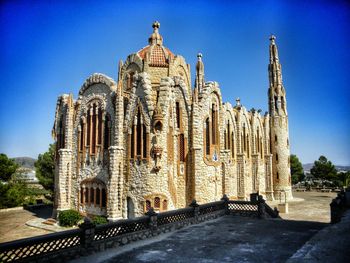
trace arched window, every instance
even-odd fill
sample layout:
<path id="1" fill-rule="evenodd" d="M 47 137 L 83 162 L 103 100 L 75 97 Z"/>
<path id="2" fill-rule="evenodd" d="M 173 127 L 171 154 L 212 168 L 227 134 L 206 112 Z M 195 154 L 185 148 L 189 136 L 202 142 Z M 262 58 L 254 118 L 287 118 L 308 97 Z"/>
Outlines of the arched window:
<path id="1" fill-rule="evenodd" d="M 159 197 L 155 197 L 154 200 L 154 207 L 155 209 L 159 209 L 160 207 L 160 198 Z"/>
<path id="2" fill-rule="evenodd" d="M 152 207 L 153 207 L 155 211 L 159 212 L 166 211 L 168 208 L 168 204 L 167 200 L 165 196 L 160 194 L 161 195 L 157 194 L 156 196 L 152 195 L 147 197 L 145 197 L 144 207 L 144 211 L 146 212 Z"/>
<path id="3" fill-rule="evenodd" d="M 167 200 L 163 200 L 163 211 L 166 211 L 167 209 Z"/>
<path id="4" fill-rule="evenodd" d="M 146 211 L 148 211 L 151 207 L 151 202 L 148 200 L 146 200 Z"/>
<path id="5" fill-rule="evenodd" d="M 105 113 L 98 101 L 94 100 L 94 101 L 87 105 L 87 109 L 86 113 L 82 116 L 79 122 L 78 144 L 77 148 L 79 152 L 79 164 L 94 162 L 96 164 L 101 164 L 104 155 L 104 151 L 107 151 L 110 144 L 110 135 L 111 123 L 109 115 Z"/>
<path id="6" fill-rule="evenodd" d="M 218 125 L 219 118 L 218 117 L 218 109 L 216 104 L 212 102 L 209 114 L 209 119 L 208 117 L 205 121 L 205 132 L 204 136 L 205 140 L 205 148 L 206 158 L 210 161 L 215 160 L 213 161 L 218 161 L 218 157 L 217 153 L 220 149 Z M 226 147 L 229 143 L 229 141 L 227 141 L 227 137 L 226 138 Z M 227 132 L 226 135 L 227 136 Z"/>
<path id="7" fill-rule="evenodd" d="M 148 158 L 148 143 L 149 137 L 143 119 L 141 109 L 142 108 L 138 107 L 136 115 L 134 118 L 134 122 L 132 126 L 132 132 L 130 136 L 130 158 L 133 159 L 137 158 L 140 159 L 144 159 Z"/>

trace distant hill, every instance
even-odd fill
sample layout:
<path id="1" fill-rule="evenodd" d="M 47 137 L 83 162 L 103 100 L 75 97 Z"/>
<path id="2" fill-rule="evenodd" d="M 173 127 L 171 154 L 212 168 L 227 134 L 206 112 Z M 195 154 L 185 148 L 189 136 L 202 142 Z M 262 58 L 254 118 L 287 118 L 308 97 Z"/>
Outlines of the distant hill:
<path id="1" fill-rule="evenodd" d="M 350 166 L 346 166 L 336 165 L 335 166 L 338 171 L 350 171 Z M 312 163 L 309 163 L 301 165 L 303 166 L 304 171 L 310 171 L 314 164 Z"/>
<path id="2" fill-rule="evenodd" d="M 35 170 L 34 164 L 36 160 L 36 159 L 29 157 L 14 157 L 16 158 L 12 158 L 16 163 L 22 167 L 27 168 L 34 170 Z"/>

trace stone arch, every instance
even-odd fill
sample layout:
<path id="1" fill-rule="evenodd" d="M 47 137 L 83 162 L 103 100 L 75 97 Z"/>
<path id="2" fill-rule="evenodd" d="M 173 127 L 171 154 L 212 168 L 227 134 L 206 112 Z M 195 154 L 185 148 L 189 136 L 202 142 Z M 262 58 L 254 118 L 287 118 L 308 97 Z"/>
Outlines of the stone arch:
<path id="1" fill-rule="evenodd" d="M 88 89 L 88 88 L 94 84 L 98 84 L 101 83 L 106 85 L 110 88 L 111 92 L 112 92 L 116 91 L 117 83 L 111 78 L 101 73 L 94 73 L 86 79 L 81 88 L 79 92 L 79 95 L 83 95 Z"/>

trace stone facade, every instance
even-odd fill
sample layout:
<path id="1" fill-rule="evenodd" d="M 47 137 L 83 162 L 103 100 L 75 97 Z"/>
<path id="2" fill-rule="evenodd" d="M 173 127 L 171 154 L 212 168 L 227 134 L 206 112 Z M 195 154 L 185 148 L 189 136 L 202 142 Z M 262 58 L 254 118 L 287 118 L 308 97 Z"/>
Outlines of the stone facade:
<path id="1" fill-rule="evenodd" d="M 200 204 L 218 200 L 225 194 L 232 199 L 247 199 L 250 193 L 257 192 L 269 199 L 279 198 L 283 194 L 292 199 L 289 162 L 288 118 L 287 114 L 285 90 L 282 84 L 281 71 L 274 37 L 271 37 L 269 73 L 270 80 L 269 97 L 269 114 L 261 115 L 260 110 L 247 110 L 237 98 L 235 105 L 223 103 L 220 88 L 217 82 L 205 82 L 204 77 L 204 65 L 202 61 L 202 54 L 198 54 L 195 83 L 191 88 L 190 67 L 182 56 L 175 55 L 167 48 L 163 46 L 163 39 L 159 32 L 159 22 L 153 24 L 154 31 L 149 40 L 149 45 L 137 52 L 128 56 L 125 62 L 120 61 L 117 82 L 102 74 L 96 73 L 89 77 L 81 87 L 78 99 L 74 100 L 72 95 L 63 95 L 58 98 L 53 134 L 57 144 L 55 188 L 55 212 L 71 208 L 79 210 L 81 213 L 105 215 L 111 220 L 122 218 L 130 218 L 142 214 L 152 206 L 158 212 L 187 206 L 195 198 Z"/>

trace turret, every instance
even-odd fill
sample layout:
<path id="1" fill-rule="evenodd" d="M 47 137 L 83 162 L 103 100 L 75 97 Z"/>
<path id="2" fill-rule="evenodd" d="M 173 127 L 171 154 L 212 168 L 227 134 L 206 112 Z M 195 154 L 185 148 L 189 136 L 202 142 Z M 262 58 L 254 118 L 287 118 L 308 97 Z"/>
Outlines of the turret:
<path id="1" fill-rule="evenodd" d="M 202 54 L 200 53 L 198 53 L 197 58 L 198 58 L 196 66 L 196 71 L 195 88 L 196 88 L 198 93 L 200 93 L 201 92 L 203 87 L 204 87 L 204 65 L 202 61 Z"/>
<path id="2" fill-rule="evenodd" d="M 282 199 L 286 198 L 288 200 L 292 199 L 291 185 L 290 162 L 289 134 L 288 131 L 288 116 L 286 106 L 286 93 L 282 81 L 282 74 L 281 65 L 279 62 L 278 50 L 275 41 L 276 37 L 272 35 L 270 38 L 270 56 L 268 68 L 269 76 L 269 90 L 268 94 L 269 100 L 270 123 L 271 141 L 271 153 L 273 156 L 272 164 L 273 178 L 273 186 L 274 194 L 276 199 L 282 198 Z"/>

